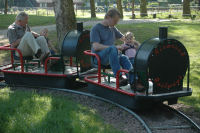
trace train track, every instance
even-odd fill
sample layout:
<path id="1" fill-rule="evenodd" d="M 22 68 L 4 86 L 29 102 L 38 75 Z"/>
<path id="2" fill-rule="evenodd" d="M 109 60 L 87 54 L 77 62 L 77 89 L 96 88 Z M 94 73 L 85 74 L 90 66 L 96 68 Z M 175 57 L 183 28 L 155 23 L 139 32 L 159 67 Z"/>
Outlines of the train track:
<path id="1" fill-rule="evenodd" d="M 98 100 L 103 101 L 116 106 L 129 113 L 133 116 L 140 122 L 141 126 L 145 129 L 147 133 L 159 132 L 159 133 L 173 130 L 174 131 L 177 133 L 179 133 L 176 131 L 181 129 L 186 130 L 190 130 L 191 132 L 195 132 L 200 133 L 200 127 L 186 115 L 183 113 L 177 110 L 176 110 L 169 106 L 163 104 L 161 105 L 156 106 L 153 110 L 150 110 L 142 112 L 136 112 L 114 102 L 104 98 L 96 96 L 90 93 L 84 91 L 67 89 L 53 88 L 46 88 L 46 89 L 63 92 L 71 93 L 85 96 L 93 98 Z M 164 120 L 166 124 L 166 120 L 161 119 L 161 115 L 163 115 L 159 113 L 161 112 L 168 115 L 171 113 L 171 115 L 178 117 L 176 118 L 169 118 L 168 121 L 169 123 L 165 125 L 163 124 Z M 178 126 L 177 123 L 173 125 L 170 122 L 174 121 L 175 119 L 180 120 L 181 118 L 184 122 L 181 121 Z M 7 85 L 7 84 L 0 82 L 0 87 L 6 87 Z M 159 114 L 153 114 L 156 112 L 149 112 L 152 111 L 156 111 L 156 109 Z M 17 87 L 26 87 L 30 88 L 31 87 L 25 86 L 14 86 Z M 156 122 L 155 121 L 156 118 L 160 119 L 160 120 Z"/>
<path id="2" fill-rule="evenodd" d="M 200 127 L 191 119 L 188 116 L 181 112 L 169 106 L 164 104 L 159 104 L 161 105 L 155 105 L 155 107 L 146 111 L 136 113 L 145 121 L 145 122 L 151 130 L 152 132 L 159 133 L 164 133 L 168 132 L 173 133 L 200 133 Z"/>

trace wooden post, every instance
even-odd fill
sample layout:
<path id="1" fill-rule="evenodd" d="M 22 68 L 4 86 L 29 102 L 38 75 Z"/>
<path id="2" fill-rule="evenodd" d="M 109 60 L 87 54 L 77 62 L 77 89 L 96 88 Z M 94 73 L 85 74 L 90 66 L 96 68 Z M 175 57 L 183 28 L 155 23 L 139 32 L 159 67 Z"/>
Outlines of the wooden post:
<path id="1" fill-rule="evenodd" d="M 7 15 L 8 7 L 8 0 L 5 0 L 5 5 L 4 14 Z"/>

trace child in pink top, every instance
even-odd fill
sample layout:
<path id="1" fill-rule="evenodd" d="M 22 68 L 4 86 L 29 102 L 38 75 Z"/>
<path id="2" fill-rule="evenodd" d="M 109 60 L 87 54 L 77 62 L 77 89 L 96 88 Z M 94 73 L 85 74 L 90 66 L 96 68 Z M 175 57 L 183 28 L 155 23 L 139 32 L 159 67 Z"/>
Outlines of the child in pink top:
<path id="1" fill-rule="evenodd" d="M 129 59 L 133 66 L 134 63 L 134 60 L 136 53 L 137 50 L 140 44 L 138 44 L 140 43 L 136 41 L 134 36 L 133 33 L 129 32 L 128 31 L 125 35 L 125 39 L 124 44 L 121 45 L 121 47 L 122 53 L 126 55 L 126 57 L 127 55 Z"/>

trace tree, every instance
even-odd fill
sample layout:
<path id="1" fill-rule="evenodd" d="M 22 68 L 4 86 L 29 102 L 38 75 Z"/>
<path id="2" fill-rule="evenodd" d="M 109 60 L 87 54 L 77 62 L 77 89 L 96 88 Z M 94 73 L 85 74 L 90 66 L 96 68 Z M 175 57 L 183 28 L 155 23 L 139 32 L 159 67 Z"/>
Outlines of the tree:
<path id="1" fill-rule="evenodd" d="M 121 17 L 120 15 L 120 18 L 123 18 L 123 10 L 121 0 L 117 0 L 116 3 L 117 1 L 117 8 L 120 13 Z"/>
<path id="2" fill-rule="evenodd" d="M 95 1 L 94 0 L 90 0 L 90 4 L 91 14 L 91 18 L 96 18 L 95 7 Z"/>
<path id="3" fill-rule="evenodd" d="M 54 0 L 54 9 L 56 21 L 57 36 L 59 44 L 61 43 L 63 39 L 65 34 L 69 31 L 75 29 L 76 29 L 76 21 L 74 9 L 73 2 L 72 0 Z"/>
<path id="4" fill-rule="evenodd" d="M 147 1 L 145 0 L 140 0 L 140 15 L 141 17 L 148 16 L 147 11 Z"/>
<path id="5" fill-rule="evenodd" d="M 200 0 L 198 0 L 198 1 L 199 11 L 200 9 Z"/>
<path id="6" fill-rule="evenodd" d="M 183 15 L 181 16 L 191 16 L 190 4 L 190 0 L 183 0 Z"/>
<path id="7" fill-rule="evenodd" d="M 5 0 L 5 5 L 4 14 L 7 14 L 8 8 L 8 0 Z"/>
<path id="8" fill-rule="evenodd" d="M 135 9 L 134 8 L 135 4 L 135 0 L 132 0 L 132 19 L 136 18 L 135 17 L 135 13 L 134 11 Z"/>

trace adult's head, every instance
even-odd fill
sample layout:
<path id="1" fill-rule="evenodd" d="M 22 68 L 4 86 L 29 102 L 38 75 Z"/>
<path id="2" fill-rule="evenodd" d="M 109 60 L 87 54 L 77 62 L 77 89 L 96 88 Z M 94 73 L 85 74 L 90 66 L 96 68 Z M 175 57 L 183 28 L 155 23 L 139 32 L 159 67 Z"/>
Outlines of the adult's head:
<path id="1" fill-rule="evenodd" d="M 104 21 L 107 21 L 105 22 L 109 25 L 108 26 L 112 27 L 116 25 L 120 19 L 120 14 L 118 10 L 113 8 L 114 9 L 111 9 L 105 14 Z"/>
<path id="2" fill-rule="evenodd" d="M 16 17 L 16 23 L 21 26 L 25 27 L 26 25 L 27 23 L 28 25 L 28 14 L 24 12 L 20 12 Z"/>

